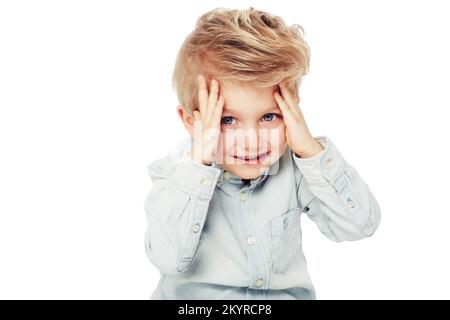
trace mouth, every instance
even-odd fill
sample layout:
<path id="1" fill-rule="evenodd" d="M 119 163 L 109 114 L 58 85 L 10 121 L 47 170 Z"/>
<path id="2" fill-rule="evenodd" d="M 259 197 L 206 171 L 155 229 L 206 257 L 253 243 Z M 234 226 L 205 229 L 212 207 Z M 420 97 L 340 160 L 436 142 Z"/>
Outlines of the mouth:
<path id="1" fill-rule="evenodd" d="M 233 158 L 237 160 L 238 163 L 245 164 L 262 164 L 262 163 L 264 160 L 270 153 L 270 151 L 268 151 L 268 152 L 254 156 L 233 156 Z"/>

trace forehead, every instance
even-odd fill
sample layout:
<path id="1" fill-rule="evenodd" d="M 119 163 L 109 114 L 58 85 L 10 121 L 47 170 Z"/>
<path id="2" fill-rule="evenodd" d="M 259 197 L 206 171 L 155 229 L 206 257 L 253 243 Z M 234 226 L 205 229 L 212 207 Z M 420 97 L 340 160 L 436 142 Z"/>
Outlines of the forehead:
<path id="1" fill-rule="evenodd" d="M 225 100 L 224 105 L 224 112 L 247 115 L 258 113 L 262 111 L 268 111 L 275 108 L 279 108 L 273 95 L 273 91 L 277 90 L 278 86 L 267 87 L 265 88 L 237 83 L 232 83 L 228 82 L 226 83 L 222 83 L 220 87 L 220 94 L 224 96 Z"/>

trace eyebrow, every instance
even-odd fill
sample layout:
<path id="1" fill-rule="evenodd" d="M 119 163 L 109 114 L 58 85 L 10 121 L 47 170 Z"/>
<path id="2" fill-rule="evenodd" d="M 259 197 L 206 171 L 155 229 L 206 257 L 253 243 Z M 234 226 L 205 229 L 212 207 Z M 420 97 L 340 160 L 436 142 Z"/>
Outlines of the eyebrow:
<path id="1" fill-rule="evenodd" d="M 237 110 L 229 109 L 224 107 L 223 109 L 223 113 L 228 113 L 236 115 L 237 113 L 239 116 L 239 111 Z M 279 109 L 278 106 L 273 106 L 267 109 L 262 112 L 263 115 Z"/>

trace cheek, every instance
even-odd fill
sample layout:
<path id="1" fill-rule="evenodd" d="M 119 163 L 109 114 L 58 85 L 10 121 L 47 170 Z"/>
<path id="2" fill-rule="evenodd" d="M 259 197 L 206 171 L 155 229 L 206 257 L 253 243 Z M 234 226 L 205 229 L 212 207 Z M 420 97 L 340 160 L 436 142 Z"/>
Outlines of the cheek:
<path id="1" fill-rule="evenodd" d="M 284 147 L 284 146 L 286 142 L 285 128 L 283 124 L 283 129 L 279 131 L 279 134 L 280 146 Z"/>
<path id="2" fill-rule="evenodd" d="M 231 135 L 227 135 L 225 132 L 221 132 L 220 136 L 219 137 L 218 147 L 217 151 L 219 155 L 220 153 L 224 159 L 226 155 L 227 155 L 230 144 L 230 142 L 226 140 L 228 139 L 229 141 L 229 136 Z"/>
<path id="3" fill-rule="evenodd" d="M 224 145 L 225 137 L 223 133 L 221 133 L 219 137 L 218 146 L 218 147 L 217 151 L 221 154 L 223 153 L 224 149 Z"/>
<path id="4" fill-rule="evenodd" d="M 240 137 L 237 132 L 231 129 L 227 129 L 227 130 L 222 131 L 220 135 L 219 140 L 218 152 L 224 156 L 237 153 L 236 150 L 236 146 L 238 142 Z"/>
<path id="5" fill-rule="evenodd" d="M 275 126 L 271 126 L 273 127 L 269 129 L 270 144 L 272 148 L 277 149 L 281 149 L 283 148 L 286 141 L 285 130 L 285 126 L 283 122 L 281 122 Z"/>

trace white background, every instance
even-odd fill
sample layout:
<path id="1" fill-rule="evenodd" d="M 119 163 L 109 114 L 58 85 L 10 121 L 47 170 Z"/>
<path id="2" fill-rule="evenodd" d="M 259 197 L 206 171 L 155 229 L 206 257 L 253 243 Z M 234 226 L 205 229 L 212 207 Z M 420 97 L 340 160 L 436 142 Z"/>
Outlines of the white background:
<path id="1" fill-rule="evenodd" d="M 301 106 L 313 135 L 328 135 L 368 184 L 378 200 L 382 211 L 382 222 L 374 237 L 357 242 L 335 243 L 322 236 L 312 221 L 303 218 L 304 250 L 318 299 L 450 299 L 449 210 L 449 123 L 450 23 L 446 1 L 162 1 L 4 1 L 0 4 L 0 299 L 148 299 L 160 276 L 146 257 L 144 249 L 145 216 L 144 199 L 151 185 L 146 166 L 172 149 L 176 142 L 188 136 L 175 113 L 177 101 L 170 84 L 176 52 L 200 14 L 215 7 L 244 8 L 251 6 L 283 17 L 288 24 L 299 23 L 305 30 L 305 38 L 311 48 L 311 67 L 301 89 Z"/>

